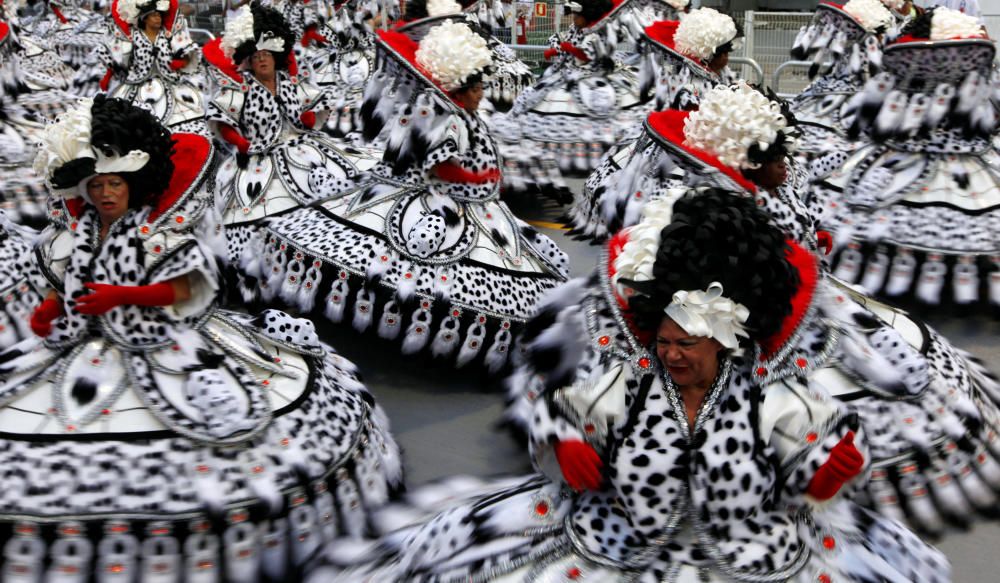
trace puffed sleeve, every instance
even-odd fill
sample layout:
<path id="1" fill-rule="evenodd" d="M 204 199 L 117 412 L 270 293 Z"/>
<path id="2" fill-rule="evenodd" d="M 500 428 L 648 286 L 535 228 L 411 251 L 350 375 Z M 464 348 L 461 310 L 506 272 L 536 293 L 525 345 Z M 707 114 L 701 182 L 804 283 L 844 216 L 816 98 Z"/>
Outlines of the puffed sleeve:
<path id="1" fill-rule="evenodd" d="M 793 495 L 803 495 L 819 467 L 827 461 L 833 448 L 852 430 L 855 435 L 855 446 L 865 458 L 866 468 L 868 464 L 867 446 L 856 417 L 850 414 L 837 402 L 810 392 L 807 386 L 793 379 L 787 379 L 765 387 L 760 413 L 759 424 L 760 438 L 776 451 L 787 491 Z M 840 491 L 842 495 L 850 491 L 850 483 Z M 860 485 L 863 480 L 859 477 L 852 482 Z"/>
<path id="2" fill-rule="evenodd" d="M 218 282 L 219 275 L 213 258 L 191 234 L 168 233 L 163 237 L 155 236 L 143 244 L 147 251 L 147 261 L 152 263 L 148 278 L 148 284 L 164 283 L 182 276 L 186 277 L 190 286 L 191 295 L 188 300 L 163 308 L 171 317 L 179 321 L 188 318 L 195 317 L 206 311 L 215 299 L 219 289 Z"/>

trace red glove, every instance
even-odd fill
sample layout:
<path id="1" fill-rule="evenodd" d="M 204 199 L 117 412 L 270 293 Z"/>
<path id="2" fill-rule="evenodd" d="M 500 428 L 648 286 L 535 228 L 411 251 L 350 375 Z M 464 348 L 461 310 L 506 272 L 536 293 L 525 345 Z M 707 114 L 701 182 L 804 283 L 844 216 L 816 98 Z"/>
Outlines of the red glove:
<path id="1" fill-rule="evenodd" d="M 300 116 L 300 120 L 305 127 L 311 129 L 315 126 L 316 120 L 316 114 L 312 111 L 304 111 Z"/>
<path id="2" fill-rule="evenodd" d="M 328 39 L 324 36 L 316 32 L 316 27 L 313 25 L 305 30 L 300 42 L 302 47 L 308 47 L 310 41 L 315 41 L 320 46 L 328 44 Z"/>
<path id="3" fill-rule="evenodd" d="M 219 132 L 222 138 L 229 143 L 235 146 L 240 153 L 245 154 L 247 153 L 250 147 L 250 142 L 243 137 L 236 129 L 226 124 L 220 124 Z"/>
<path id="4" fill-rule="evenodd" d="M 62 314 L 62 308 L 59 301 L 50 298 L 43 301 L 34 311 L 30 319 L 30 326 L 34 333 L 41 337 L 47 337 L 52 331 L 52 322 Z"/>
<path id="5" fill-rule="evenodd" d="M 604 465 L 599 456 L 592 446 L 584 442 L 576 440 L 557 442 L 554 447 L 555 454 L 564 478 L 571 488 L 577 491 L 590 490 L 598 490 L 603 480 L 602 470 Z"/>
<path id="6" fill-rule="evenodd" d="M 829 255 L 833 248 L 833 239 L 831 234 L 823 229 L 816 232 L 816 235 L 818 247 L 824 251 L 824 255 Z"/>
<path id="7" fill-rule="evenodd" d="M 849 431 L 845 436 L 832 450 L 829 458 L 817 471 L 808 486 L 807 493 L 814 498 L 820 500 L 827 500 L 833 497 L 843 485 L 861 473 L 864 465 L 864 458 L 854 445 L 855 432 Z"/>
<path id="8" fill-rule="evenodd" d="M 77 298 L 75 308 L 78 313 L 90 315 L 101 315 L 116 307 L 124 305 L 153 306 L 165 306 L 173 304 L 175 297 L 173 286 L 167 282 L 143 286 L 121 286 L 92 283 L 85 283 L 85 287 L 92 290 L 91 294 Z"/>
<path id="9" fill-rule="evenodd" d="M 442 162 L 434 167 L 435 175 L 440 179 L 449 182 L 471 184 L 484 184 L 490 182 L 498 182 L 501 178 L 501 174 L 499 169 L 492 168 L 479 172 L 473 172 L 451 162 Z"/>
<path id="10" fill-rule="evenodd" d="M 543 56 L 545 60 L 550 60 L 558 55 L 559 51 L 557 48 L 549 48 L 543 52 Z"/>
<path id="11" fill-rule="evenodd" d="M 104 76 L 99 83 L 99 86 L 102 91 L 107 91 L 111 81 L 113 74 L 112 68 L 108 68 Z"/>
<path id="12" fill-rule="evenodd" d="M 181 69 L 188 65 L 188 61 L 185 59 L 172 59 L 169 66 L 171 70 L 176 71 Z"/>
<path id="13" fill-rule="evenodd" d="M 561 42 L 559 46 L 562 51 L 572 55 L 576 58 L 580 60 L 589 63 L 590 59 L 583 50 L 579 48 L 568 42 Z"/>

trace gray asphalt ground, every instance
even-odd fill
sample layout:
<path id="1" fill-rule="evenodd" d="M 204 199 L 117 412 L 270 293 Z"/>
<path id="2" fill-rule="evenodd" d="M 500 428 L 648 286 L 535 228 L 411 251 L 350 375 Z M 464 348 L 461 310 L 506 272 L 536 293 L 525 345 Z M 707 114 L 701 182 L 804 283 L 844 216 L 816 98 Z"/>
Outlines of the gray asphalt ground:
<path id="1" fill-rule="evenodd" d="M 402 357 L 394 346 L 369 337 L 359 341 L 350 329 L 341 329 L 324 335 L 336 349 L 357 364 L 363 373 L 365 381 L 389 416 L 394 434 L 404 451 L 408 486 L 413 487 L 437 479 L 460 474 L 478 476 L 525 473 L 531 469 L 525 450 L 505 433 L 495 427 L 503 408 L 503 401 L 499 389 L 501 380 L 470 371 L 453 371 L 446 367 Z M 955 583 L 1000 583 L 1000 524 L 986 524 L 964 533 L 953 533 L 934 543 L 951 558 Z M 959 317 L 928 313 L 923 317 L 955 344 L 989 363 L 993 370 L 1000 370 L 1000 322 L 981 316 Z M 541 229 L 554 238 L 570 256 L 573 275 L 583 275 L 592 271 L 599 254 L 597 247 L 569 239 L 559 230 Z M 549 205 L 534 211 L 516 210 L 527 220 L 555 221 L 558 212 Z M 578 189 L 583 183 L 574 181 Z"/>

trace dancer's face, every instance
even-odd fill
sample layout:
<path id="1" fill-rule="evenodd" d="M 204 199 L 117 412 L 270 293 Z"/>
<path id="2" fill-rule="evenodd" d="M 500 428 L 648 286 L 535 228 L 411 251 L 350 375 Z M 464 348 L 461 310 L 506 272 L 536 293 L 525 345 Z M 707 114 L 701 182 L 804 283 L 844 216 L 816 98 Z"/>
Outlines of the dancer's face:
<path id="1" fill-rule="evenodd" d="M 787 164 L 785 158 L 780 158 L 762 164 L 760 168 L 745 173 L 748 178 L 758 186 L 766 190 L 772 190 L 781 187 L 786 182 L 788 171 Z"/>
<path id="2" fill-rule="evenodd" d="M 678 387 L 705 388 L 710 387 L 718 370 L 719 354 L 722 349 L 721 344 L 713 338 L 692 336 L 671 319 L 665 316 L 657 330 L 656 345 L 657 357 Z"/>
<path id="3" fill-rule="evenodd" d="M 579 14 L 573 12 L 573 23 L 578 29 L 582 28 L 586 28 L 590 24 L 586 18 Z"/>
<path id="4" fill-rule="evenodd" d="M 273 78 L 275 71 L 275 60 L 273 55 L 270 51 L 262 50 L 253 54 L 251 58 L 251 65 L 254 76 L 260 80 Z"/>
<path id="5" fill-rule="evenodd" d="M 455 102 L 467 111 L 473 112 L 477 111 L 484 95 L 483 83 L 479 82 L 466 89 L 457 91 L 452 94 Z"/>
<path id="6" fill-rule="evenodd" d="M 144 26 L 146 30 L 154 31 L 158 31 L 162 29 L 162 24 L 163 20 L 160 12 L 154 11 L 145 17 L 144 22 Z"/>
<path id="7" fill-rule="evenodd" d="M 109 225 L 125 214 L 128 209 L 129 199 L 129 185 L 122 176 L 114 174 L 100 174 L 90 179 L 87 183 L 87 192 L 91 202 L 96 208 L 103 224 Z"/>
<path id="8" fill-rule="evenodd" d="M 721 73 L 729 63 L 729 58 L 730 56 L 728 51 L 723 51 L 713 56 L 713 58 L 709 61 L 707 65 L 710 70 L 717 74 Z"/>

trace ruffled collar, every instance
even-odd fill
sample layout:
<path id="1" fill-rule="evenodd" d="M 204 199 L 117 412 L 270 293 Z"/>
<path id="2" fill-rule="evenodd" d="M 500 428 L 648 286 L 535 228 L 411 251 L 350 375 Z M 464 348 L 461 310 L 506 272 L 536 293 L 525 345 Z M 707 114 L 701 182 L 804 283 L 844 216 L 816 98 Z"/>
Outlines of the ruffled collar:
<path id="1" fill-rule="evenodd" d="M 782 324 L 778 332 L 769 338 L 758 341 L 760 348 L 760 357 L 768 361 L 781 361 L 777 358 L 790 343 L 800 329 L 806 322 L 806 317 L 814 301 L 819 280 L 819 268 L 816 256 L 792 240 L 787 240 L 789 249 L 786 253 L 787 259 L 798 272 L 800 279 L 800 285 L 791 299 L 792 311 Z"/>

